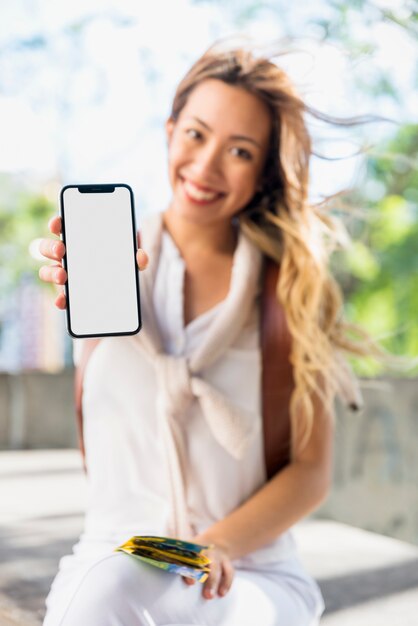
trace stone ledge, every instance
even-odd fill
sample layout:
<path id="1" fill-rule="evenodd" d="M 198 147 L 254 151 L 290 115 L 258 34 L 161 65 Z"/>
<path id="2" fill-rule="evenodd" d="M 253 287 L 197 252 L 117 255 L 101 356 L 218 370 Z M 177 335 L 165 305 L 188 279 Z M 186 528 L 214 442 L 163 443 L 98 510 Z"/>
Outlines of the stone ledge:
<path id="1" fill-rule="evenodd" d="M 78 450 L 0 451 L 0 501 L 9 503 L 0 509 L 0 622 L 2 626 L 40 626 L 44 612 L 44 599 L 57 569 L 59 558 L 70 551 L 81 530 L 86 494 L 86 487 Z M 418 606 L 418 547 L 390 538 L 332 521 L 313 519 L 296 524 L 294 532 L 301 556 L 308 570 L 320 583 L 326 602 L 326 612 L 321 622 L 325 626 L 373 626 L 412 626 L 417 622 L 414 607 Z"/>

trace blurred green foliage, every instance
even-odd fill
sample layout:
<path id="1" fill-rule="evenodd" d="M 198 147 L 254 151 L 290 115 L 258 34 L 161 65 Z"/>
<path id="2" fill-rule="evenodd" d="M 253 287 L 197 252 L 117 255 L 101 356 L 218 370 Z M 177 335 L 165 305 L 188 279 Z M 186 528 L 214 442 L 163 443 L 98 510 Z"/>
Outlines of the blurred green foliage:
<path id="1" fill-rule="evenodd" d="M 38 272 L 41 262 L 32 257 L 29 251 L 29 247 L 33 240 L 50 235 L 48 228 L 48 221 L 56 211 L 56 206 L 44 195 L 37 190 L 29 189 L 26 181 L 23 185 L 19 179 L 5 174 L 0 174 L 0 290 L 4 298 L 14 291 L 23 276 L 33 278 L 34 281 L 39 281 Z"/>
<path id="2" fill-rule="evenodd" d="M 346 296 L 346 313 L 349 320 L 361 325 L 388 350 L 394 354 L 414 357 L 418 355 L 418 192 L 418 125 L 405 125 L 391 138 L 378 147 L 378 154 L 367 156 L 362 180 L 350 199 L 350 203 L 363 208 L 364 219 L 354 219 L 348 230 L 354 241 L 349 251 L 336 254 L 333 264 Z M 355 359 L 356 372 L 363 375 L 375 375 L 383 372 L 382 367 L 370 359 Z M 414 367 L 408 375 L 416 375 L 418 370 Z"/>

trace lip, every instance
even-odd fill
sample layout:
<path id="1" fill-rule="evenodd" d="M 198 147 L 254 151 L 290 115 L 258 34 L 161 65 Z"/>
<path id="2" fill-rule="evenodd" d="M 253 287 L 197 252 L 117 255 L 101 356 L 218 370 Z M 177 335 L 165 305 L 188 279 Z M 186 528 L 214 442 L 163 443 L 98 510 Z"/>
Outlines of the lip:
<path id="1" fill-rule="evenodd" d="M 188 202 L 198 205 L 202 206 L 214 204 L 220 200 L 225 196 L 225 192 L 219 192 L 207 187 L 202 186 L 195 183 L 189 179 L 179 176 L 182 183 L 182 190 Z M 203 192 L 212 193 L 218 194 L 212 199 L 199 199 L 191 196 L 188 192 L 185 184 L 186 181 L 194 186 Z"/>
<path id="2" fill-rule="evenodd" d="M 179 176 L 183 183 L 186 181 L 190 183 L 198 189 L 204 192 L 212 193 L 216 193 L 221 195 L 225 195 L 225 192 L 220 191 L 211 187 L 205 186 L 198 183 L 187 177 L 181 176 Z"/>

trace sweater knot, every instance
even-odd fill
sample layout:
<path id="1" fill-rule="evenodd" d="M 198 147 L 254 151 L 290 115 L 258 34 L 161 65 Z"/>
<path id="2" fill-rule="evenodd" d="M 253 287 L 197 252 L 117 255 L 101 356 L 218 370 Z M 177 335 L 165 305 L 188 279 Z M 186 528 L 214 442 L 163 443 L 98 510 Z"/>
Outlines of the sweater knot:
<path id="1" fill-rule="evenodd" d="M 186 357 L 176 357 L 162 353 L 158 353 L 155 358 L 155 364 L 157 377 L 162 404 L 167 412 L 178 419 L 187 409 L 190 405 L 193 399 L 193 392 L 191 386 L 190 373 Z"/>

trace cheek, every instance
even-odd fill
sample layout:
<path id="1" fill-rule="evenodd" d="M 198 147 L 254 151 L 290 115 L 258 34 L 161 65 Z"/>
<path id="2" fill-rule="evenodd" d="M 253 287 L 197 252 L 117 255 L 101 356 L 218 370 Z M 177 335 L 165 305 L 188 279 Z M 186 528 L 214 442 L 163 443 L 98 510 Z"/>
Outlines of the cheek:
<path id="1" fill-rule="evenodd" d="M 177 145 L 174 142 L 170 147 L 168 153 L 168 161 L 170 169 L 174 169 L 179 161 L 180 156 L 180 152 Z"/>
<path id="2" fill-rule="evenodd" d="M 172 186 L 176 183 L 177 178 L 178 174 L 178 171 L 182 164 L 181 156 L 174 146 L 168 151 L 168 173 L 170 182 Z"/>
<path id="3" fill-rule="evenodd" d="M 174 141 L 170 146 L 168 153 L 168 166 L 170 178 L 172 182 L 175 182 L 181 168 L 190 161 L 190 151 L 186 149 L 184 145 L 179 142 Z"/>
<path id="4" fill-rule="evenodd" d="M 232 181 L 233 187 L 238 196 L 246 201 L 250 200 L 254 194 L 256 190 L 257 178 L 257 172 L 252 168 L 243 168 L 243 171 L 238 172 L 232 177 Z"/>

